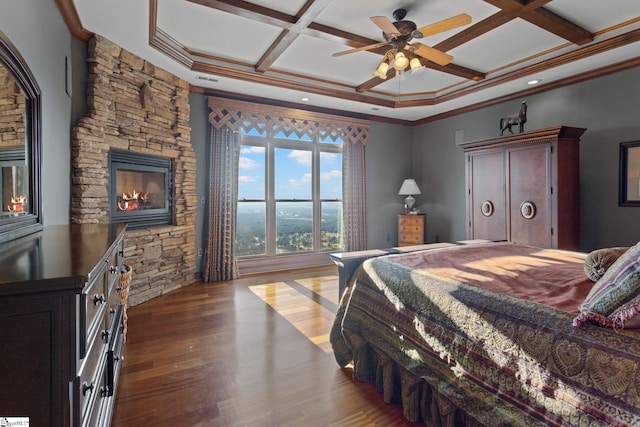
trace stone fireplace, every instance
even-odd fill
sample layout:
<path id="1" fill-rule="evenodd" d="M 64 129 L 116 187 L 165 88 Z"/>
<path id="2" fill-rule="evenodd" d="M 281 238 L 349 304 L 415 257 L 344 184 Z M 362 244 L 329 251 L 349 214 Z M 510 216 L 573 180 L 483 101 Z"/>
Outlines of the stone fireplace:
<path id="1" fill-rule="evenodd" d="M 133 269 L 133 277 L 130 288 L 129 305 L 135 305 L 174 289 L 194 283 L 195 270 L 195 221 L 197 200 L 195 186 L 196 158 L 190 141 L 188 83 L 121 48 L 103 37 L 94 35 L 88 43 L 87 113 L 74 128 L 72 134 L 72 154 L 71 223 L 105 223 L 122 220 L 130 223 L 125 238 L 125 260 Z M 125 177 L 128 186 L 147 185 L 138 180 L 150 179 L 154 181 L 149 190 L 144 191 L 131 188 L 120 192 L 156 193 L 157 187 L 165 186 L 162 203 L 155 199 L 151 212 L 164 215 L 161 223 L 148 223 L 141 227 L 136 224 L 138 213 L 134 213 L 134 219 L 119 216 L 133 213 L 112 211 L 112 195 L 117 205 L 117 182 L 113 182 L 110 157 L 114 152 L 121 153 L 120 164 L 143 159 L 167 160 L 170 164 L 171 178 L 157 182 L 157 165 L 143 165 L 142 169 L 128 168 L 133 173 Z M 163 204 L 162 208 L 156 207 L 155 203 Z"/>

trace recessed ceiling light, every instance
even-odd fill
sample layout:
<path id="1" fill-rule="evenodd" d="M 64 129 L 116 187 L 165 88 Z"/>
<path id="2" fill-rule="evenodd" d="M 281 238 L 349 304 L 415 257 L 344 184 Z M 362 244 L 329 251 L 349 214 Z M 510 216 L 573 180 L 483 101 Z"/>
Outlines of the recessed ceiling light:
<path id="1" fill-rule="evenodd" d="M 376 107 L 372 107 L 371 110 L 376 111 L 380 110 L 380 108 Z"/>
<path id="2" fill-rule="evenodd" d="M 528 81 L 527 84 L 530 85 L 534 85 L 539 83 L 543 80 L 539 79 L 535 79 Z"/>
<path id="3" fill-rule="evenodd" d="M 310 100 L 310 98 L 308 97 L 303 97 L 302 96 L 301 101 L 305 102 L 309 102 Z"/>

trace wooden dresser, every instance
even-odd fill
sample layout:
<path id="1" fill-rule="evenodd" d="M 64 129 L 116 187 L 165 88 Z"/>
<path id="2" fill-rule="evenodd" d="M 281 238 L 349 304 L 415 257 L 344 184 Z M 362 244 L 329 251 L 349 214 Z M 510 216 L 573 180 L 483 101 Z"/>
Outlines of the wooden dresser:
<path id="1" fill-rule="evenodd" d="M 465 150 L 466 164 L 466 182 L 468 239 L 506 240 L 518 243 L 547 248 L 579 249 L 579 140 L 585 129 L 561 126 L 495 138 L 458 144 Z"/>
<path id="2" fill-rule="evenodd" d="M 398 214 L 398 246 L 420 245 L 424 243 L 426 215 L 424 214 Z"/>
<path id="3" fill-rule="evenodd" d="M 124 339 L 123 308 L 120 302 L 120 275 L 124 257 L 124 226 L 107 224 L 48 226 L 43 231 L 3 244 L 0 250 L 0 416 L 28 417 L 31 426 L 106 426 L 110 425 Z"/>

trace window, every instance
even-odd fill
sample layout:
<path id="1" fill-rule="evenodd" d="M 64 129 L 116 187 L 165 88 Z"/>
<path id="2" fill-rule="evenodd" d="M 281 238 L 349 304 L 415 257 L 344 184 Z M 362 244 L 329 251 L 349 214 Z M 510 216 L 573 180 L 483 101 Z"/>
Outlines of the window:
<path id="1" fill-rule="evenodd" d="M 238 202 L 236 232 L 236 253 L 237 257 L 262 256 L 270 257 L 291 254 L 314 253 L 342 248 L 342 140 L 325 137 L 320 134 L 312 136 L 302 131 L 285 134 L 282 130 L 275 131 L 264 127 L 242 128 L 238 180 Z"/>

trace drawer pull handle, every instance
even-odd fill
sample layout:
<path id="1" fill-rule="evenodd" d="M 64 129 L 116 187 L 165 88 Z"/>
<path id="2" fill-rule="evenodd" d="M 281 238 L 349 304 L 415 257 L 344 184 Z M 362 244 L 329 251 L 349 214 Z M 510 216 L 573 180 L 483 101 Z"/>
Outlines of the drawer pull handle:
<path id="1" fill-rule="evenodd" d="M 111 266 L 110 265 L 109 270 L 111 274 L 115 274 L 117 271 L 117 267 L 115 266 Z"/>
<path id="2" fill-rule="evenodd" d="M 101 333 L 101 337 L 105 342 L 108 341 L 109 333 L 108 331 L 104 330 Z"/>
<path id="3" fill-rule="evenodd" d="M 94 297 L 93 301 L 94 305 L 102 304 L 105 302 L 105 298 L 103 294 L 97 295 L 99 294 L 95 294 Z"/>
<path id="4" fill-rule="evenodd" d="M 87 396 L 87 392 L 92 392 L 95 386 L 95 382 L 93 381 L 89 384 L 85 382 L 84 382 L 82 386 L 82 390 L 83 396 Z"/>
<path id="5" fill-rule="evenodd" d="M 116 313 L 116 309 L 115 308 L 111 308 L 109 311 L 110 314 L 112 315 Z"/>
<path id="6" fill-rule="evenodd" d="M 109 388 L 107 387 L 101 387 L 100 390 L 100 395 L 103 396 L 107 396 L 109 392 Z"/>
<path id="7" fill-rule="evenodd" d="M 122 249 L 118 251 L 118 253 L 120 256 L 124 256 L 124 249 Z"/>

